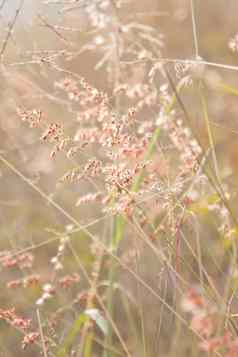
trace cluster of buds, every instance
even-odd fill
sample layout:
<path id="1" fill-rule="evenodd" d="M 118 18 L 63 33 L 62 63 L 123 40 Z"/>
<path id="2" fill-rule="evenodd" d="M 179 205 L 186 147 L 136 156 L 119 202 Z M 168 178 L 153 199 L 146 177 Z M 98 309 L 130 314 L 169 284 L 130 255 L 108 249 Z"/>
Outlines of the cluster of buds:
<path id="1" fill-rule="evenodd" d="M 80 276 L 76 273 L 71 274 L 73 275 L 67 275 L 59 279 L 59 283 L 60 287 L 61 287 L 65 289 L 67 289 L 73 285 L 78 284 L 80 281 Z"/>
<path id="2" fill-rule="evenodd" d="M 81 206 L 79 205 L 87 203 L 92 202 L 100 202 L 102 198 L 102 193 L 100 192 L 96 192 L 98 193 L 90 193 L 83 196 L 78 199 L 76 203 L 76 206 Z"/>
<path id="3" fill-rule="evenodd" d="M 181 166 L 181 172 L 184 174 L 189 173 L 193 170 L 197 169 L 198 158 L 201 153 L 201 148 L 195 139 L 192 138 L 192 134 L 190 129 L 184 126 L 182 120 L 174 120 L 169 122 L 168 123 L 169 135 L 172 142 L 175 148 L 180 152 Z"/>
<path id="4" fill-rule="evenodd" d="M 22 330 L 25 331 L 29 329 L 31 322 L 31 320 L 18 316 L 15 311 L 15 308 L 11 308 L 13 309 L 6 309 L 8 310 L 0 309 L 0 320 L 4 320 L 13 326 Z"/>
<path id="5" fill-rule="evenodd" d="M 202 340 L 199 345 L 200 349 L 210 355 L 210 354 L 222 351 L 225 351 L 223 355 L 225 357 L 233 357 L 237 356 L 238 352 L 238 338 L 233 336 L 230 331 L 226 330 L 221 335 L 217 336 L 217 328 L 220 316 L 219 315 L 219 309 L 213 305 L 211 306 L 199 290 L 191 287 L 184 297 L 182 301 L 182 307 L 184 311 L 189 312 L 192 316 L 191 323 L 191 327 L 194 332 L 201 337 Z"/>
<path id="6" fill-rule="evenodd" d="M 118 145 L 122 142 L 122 132 L 124 127 L 123 123 L 116 118 L 113 114 L 110 119 L 104 122 L 103 121 L 102 130 L 102 135 L 100 139 L 100 144 L 104 147 L 112 147 Z"/>
<path id="7" fill-rule="evenodd" d="M 87 106 L 91 104 L 97 104 L 106 103 L 108 100 L 107 95 L 104 93 L 99 91 L 95 88 L 90 85 L 85 79 L 86 78 L 81 77 L 78 81 L 75 80 L 70 78 L 66 78 L 60 81 L 55 83 L 55 86 L 63 90 L 67 93 L 69 99 L 73 101 L 79 102 L 81 106 Z M 78 85 L 78 83 L 82 88 L 81 90 Z"/>
<path id="8" fill-rule="evenodd" d="M 109 189 L 109 191 L 112 189 L 117 188 L 115 189 L 119 192 L 131 186 L 134 179 L 137 174 L 146 167 L 146 163 L 143 163 L 137 164 L 132 168 L 128 168 L 127 169 L 126 164 L 122 163 L 123 164 L 115 165 L 108 165 L 104 167 L 103 172 L 104 173 L 106 177 L 105 181 Z"/>
<path id="9" fill-rule="evenodd" d="M 126 194 L 124 195 L 120 195 L 120 197 L 117 201 L 114 206 L 108 209 L 112 214 L 120 214 L 124 215 L 129 218 L 132 217 L 135 207 L 135 202 L 134 195 L 130 194 L 131 195 Z"/>
<path id="10" fill-rule="evenodd" d="M 151 85 L 150 85 L 143 83 L 137 83 L 134 85 L 129 86 L 126 84 L 121 84 L 114 89 L 114 93 L 117 97 L 118 95 L 123 96 L 137 104 L 133 107 L 128 110 L 133 113 L 138 112 L 144 108 L 150 108 L 157 105 L 157 92 L 155 88 Z"/>
<path id="11" fill-rule="evenodd" d="M 26 334 L 23 339 L 22 342 L 22 349 L 25 350 L 28 346 L 32 345 L 38 341 L 40 337 L 40 333 L 38 332 L 31 332 L 27 334 Z"/>
<path id="12" fill-rule="evenodd" d="M 74 141 L 79 142 L 82 147 L 87 146 L 85 145 L 91 144 L 97 142 L 99 138 L 99 134 L 98 129 L 97 127 L 83 128 L 82 126 L 76 133 L 75 138 L 74 136 Z"/>
<path id="13" fill-rule="evenodd" d="M 94 159 L 89 159 L 83 167 L 78 167 L 74 168 L 66 173 L 61 179 L 61 182 L 70 181 L 68 182 L 73 182 L 78 181 L 82 179 L 94 178 L 98 176 L 102 173 L 102 163 L 100 160 Z"/>
<path id="14" fill-rule="evenodd" d="M 43 114 L 41 110 L 40 109 L 26 110 L 19 108 L 17 108 L 17 112 L 20 117 L 22 121 L 25 121 L 29 123 L 30 127 L 35 127 L 39 126 L 43 118 Z"/>
<path id="15" fill-rule="evenodd" d="M 63 131 L 62 125 L 61 125 L 57 123 L 51 123 L 48 127 L 46 131 L 44 133 L 41 138 L 43 140 L 56 141 L 60 141 L 62 139 Z"/>
<path id="16" fill-rule="evenodd" d="M 60 243 L 58 247 L 57 253 L 51 260 L 51 262 L 55 271 L 58 271 L 63 269 L 63 266 L 62 261 L 64 253 L 66 249 L 66 248 L 69 238 L 68 236 L 67 236 L 60 239 Z"/>
<path id="17" fill-rule="evenodd" d="M 26 278 L 14 280 L 8 282 L 7 285 L 8 288 L 17 288 L 19 287 L 28 288 L 30 287 L 39 285 L 40 280 L 40 276 L 35 274 L 33 275 L 27 276 Z"/>
<path id="18" fill-rule="evenodd" d="M 57 152 L 62 151 L 67 147 L 72 140 L 72 139 L 68 137 L 64 137 L 63 132 L 63 127 L 61 124 L 57 123 L 50 123 L 48 126 L 45 119 L 44 122 L 44 127 L 46 127 L 41 137 L 41 140 L 55 143 L 54 149 L 52 151 L 50 156 L 54 158 Z M 18 108 L 17 112 L 20 117 L 23 121 L 27 121 L 29 123 L 30 127 L 35 127 L 40 125 L 41 124 L 43 115 L 41 110 L 35 110 L 37 109 L 29 110 L 23 110 L 19 108 Z"/>
<path id="19" fill-rule="evenodd" d="M 63 132 L 63 127 L 61 124 L 55 123 L 51 123 L 47 128 L 41 137 L 41 140 L 55 143 L 55 145 L 50 155 L 53 159 L 58 151 L 59 152 L 65 150 L 68 145 L 72 140 L 68 137 L 64 137 Z"/>
<path id="20" fill-rule="evenodd" d="M 74 101 L 78 101 L 80 97 L 80 92 L 77 86 L 77 82 L 75 80 L 68 78 L 64 78 L 63 80 L 56 82 L 55 83 L 55 87 L 57 87 L 63 90 L 67 93 L 69 99 Z"/>
<path id="21" fill-rule="evenodd" d="M 34 256 L 30 253 L 25 253 L 14 256 L 13 257 L 10 253 L 6 252 L 6 253 L 1 255 L 0 260 L 1 265 L 5 268 L 11 268 L 18 267 L 19 269 L 30 268 L 32 267 L 34 259 Z"/>
<path id="22" fill-rule="evenodd" d="M 145 153 L 146 149 L 148 146 L 148 139 L 144 138 L 139 141 L 140 142 L 132 143 L 124 142 L 124 144 L 119 148 L 118 152 L 119 157 L 124 157 L 129 158 L 136 159 L 143 155 Z"/>

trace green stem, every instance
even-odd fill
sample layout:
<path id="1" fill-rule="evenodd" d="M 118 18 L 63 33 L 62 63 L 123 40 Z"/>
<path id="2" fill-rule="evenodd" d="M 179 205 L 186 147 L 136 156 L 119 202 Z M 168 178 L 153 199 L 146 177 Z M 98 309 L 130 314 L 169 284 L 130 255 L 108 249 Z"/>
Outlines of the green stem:
<path id="1" fill-rule="evenodd" d="M 125 218 L 121 215 L 117 215 L 114 220 L 114 224 L 113 235 L 111 241 L 111 250 L 116 253 L 120 242 L 124 235 L 126 224 Z M 114 282 L 116 281 L 117 271 L 117 263 L 112 259 L 110 270 L 108 276 L 108 280 L 109 284 L 107 294 L 107 305 L 108 311 L 113 319 L 114 312 L 113 308 Z M 149 161 L 155 151 L 157 143 L 161 133 L 161 128 L 157 127 L 154 132 L 144 157 L 144 161 Z M 139 191 L 142 182 L 143 182 L 145 171 L 143 168 L 136 177 L 134 182 L 131 188 L 131 192 L 135 193 Z M 170 102 L 165 109 L 165 115 L 169 115 L 176 101 L 176 96 L 174 93 Z M 112 345 L 112 330 L 110 329 L 107 337 L 105 342 L 108 346 Z M 105 350 L 103 356 L 104 357 L 112 357 L 112 354 Z M 178 92 L 181 88 L 181 86 L 178 86 Z"/>

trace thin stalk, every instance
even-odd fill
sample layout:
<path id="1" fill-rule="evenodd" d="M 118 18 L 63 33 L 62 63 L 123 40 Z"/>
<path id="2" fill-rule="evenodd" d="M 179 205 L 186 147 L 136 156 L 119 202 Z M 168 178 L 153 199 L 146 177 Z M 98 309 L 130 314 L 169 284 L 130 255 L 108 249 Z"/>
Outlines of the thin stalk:
<path id="1" fill-rule="evenodd" d="M 137 285 L 138 303 L 138 307 L 140 319 L 141 335 L 142 345 L 143 357 L 146 357 L 147 355 L 147 351 L 146 338 L 145 331 L 144 312 L 142 299 L 141 292 L 142 294 L 142 290 L 140 285 L 137 281 Z M 140 271 L 138 255 L 136 252 L 136 270 L 138 275 L 140 275 Z M 139 248 L 138 243 L 136 238 L 133 240 L 135 241 L 136 251 L 137 253 L 139 250 Z"/>
<path id="2" fill-rule="evenodd" d="M 113 241 L 113 245 L 112 248 L 114 248 L 118 246 L 118 244 L 122 238 L 124 233 L 126 219 L 121 215 L 118 215 L 116 221 L 116 226 L 115 233 Z M 154 132 L 144 157 L 144 161 L 146 161 L 150 160 L 156 148 L 157 143 L 159 138 L 161 134 L 161 130 L 158 126 Z M 142 182 L 144 177 L 145 170 L 143 168 L 138 175 L 136 177 L 134 183 L 133 183 L 131 188 L 131 192 L 135 193 L 139 191 Z M 176 97 L 177 96 L 173 95 L 171 101 L 168 105 L 165 110 L 165 115 L 168 115 L 171 111 L 176 101 Z M 178 87 L 178 92 L 180 89 L 180 87 Z"/>
<path id="3" fill-rule="evenodd" d="M 148 283 L 139 276 L 126 264 L 112 252 L 108 250 L 104 243 L 92 234 L 89 230 L 82 226 L 76 218 L 75 218 L 52 198 L 52 197 L 48 195 L 42 190 L 33 182 L 28 178 L 20 171 L 10 162 L 6 159 L 0 154 L 0 161 L 20 178 L 24 182 L 36 192 L 47 202 L 70 221 L 83 231 L 95 242 L 99 244 L 109 256 L 113 257 L 123 269 L 129 273 L 131 277 L 132 277 L 142 285 L 146 290 L 152 296 L 166 307 L 166 309 L 175 315 L 177 319 L 179 319 L 187 329 L 191 330 L 194 334 L 202 340 L 204 340 L 202 336 L 195 330 L 187 324 L 187 320 L 171 307 L 164 298 L 157 293 Z M 96 298 L 97 298 L 102 308 L 105 313 L 108 320 L 112 325 L 119 340 L 127 357 L 132 357 L 129 351 L 113 321 L 107 311 L 100 296 L 97 294 Z M 90 285 L 92 284 L 88 275 L 80 260 L 73 250 L 72 251 L 73 254 L 85 276 Z M 221 356 L 217 351 L 217 355 Z M 172 265 L 171 267 L 172 271 L 173 269 Z"/>
<path id="4" fill-rule="evenodd" d="M 196 24 L 195 11 L 195 0 L 190 0 L 191 12 L 192 21 L 193 33 L 194 42 L 195 52 L 195 57 L 198 58 L 199 58 L 198 40 L 197 28 Z"/>
<path id="5" fill-rule="evenodd" d="M 177 320 L 176 321 L 175 326 L 175 330 L 172 343 L 171 345 L 170 354 L 169 352 L 169 357 L 175 357 L 181 354 L 180 353 L 179 347 L 180 347 L 182 343 L 181 339 L 182 327 L 181 321 Z"/>
<path id="6" fill-rule="evenodd" d="M 127 295 L 123 293 L 123 292 L 120 288 L 120 297 L 124 308 L 125 314 L 126 312 L 128 322 L 130 327 L 130 331 L 129 329 L 127 330 L 131 332 L 131 334 L 140 345 L 141 349 L 142 347 L 139 334 L 138 329 L 135 322 L 133 317 L 130 311 L 130 308 L 129 299 Z"/>
<path id="7" fill-rule="evenodd" d="M 238 221 L 236 216 L 229 202 L 224 193 L 223 189 L 222 184 L 218 178 L 213 174 L 213 170 L 208 166 L 209 172 L 204 168 L 204 172 L 210 184 L 220 198 L 225 207 L 228 211 L 230 215 L 232 221 L 235 226 L 238 226 Z M 183 102 L 178 93 L 171 77 L 169 73 L 165 67 L 166 75 L 175 94 L 176 94 L 177 100 L 181 108 L 184 113 L 184 116 L 186 123 L 190 128 L 195 138 L 200 146 L 202 150 L 202 154 L 204 155 L 204 149 L 199 138 L 194 131 L 191 126 L 191 121 L 190 116 Z M 230 267 L 233 269 L 236 264 L 237 251 L 235 243 L 233 245 L 233 252 L 230 263 Z M 231 275 L 225 287 L 225 298 L 224 300 L 226 305 L 229 298 L 229 291 L 231 283 Z M 230 317 L 230 322 L 235 329 L 236 327 L 234 321 Z M 218 330 L 222 330 L 221 329 L 222 322 L 220 322 Z M 198 157 L 197 160 L 198 164 L 200 164 L 200 160 Z M 223 315 L 221 319 L 223 322 Z"/>
<path id="8" fill-rule="evenodd" d="M 87 299 L 86 306 L 86 310 L 90 309 L 95 308 L 95 304 L 94 300 L 97 293 L 97 286 L 101 269 L 102 264 L 104 255 L 104 251 L 100 248 L 99 252 L 95 258 L 95 261 L 92 268 L 92 274 L 91 272 L 92 277 L 91 282 L 92 280 L 92 284 L 89 291 L 89 295 Z M 79 350 L 76 357 L 91 356 L 91 352 L 93 347 L 94 332 L 91 327 L 91 323 L 89 319 L 87 319 L 84 324 L 83 328 L 82 329 L 82 337 L 81 337 Z M 104 238 L 106 235 L 107 227 L 105 222 L 103 236 Z"/>
<path id="9" fill-rule="evenodd" d="M 124 234 L 126 223 L 125 218 L 121 215 L 117 215 L 115 219 L 114 224 L 113 234 L 111 242 L 111 251 L 116 254 L 119 243 L 122 239 Z M 116 261 L 113 261 L 109 272 L 108 279 L 109 285 L 107 293 L 107 299 L 108 303 L 107 307 L 109 312 L 113 317 L 113 302 L 114 288 L 113 286 L 116 279 L 117 271 L 117 265 Z M 149 145 L 144 157 L 145 161 L 149 160 L 153 154 L 156 148 L 157 143 L 161 133 L 160 127 L 156 128 L 152 137 Z M 144 170 L 142 169 L 135 179 L 135 180 L 130 191 L 136 193 L 139 189 L 144 177 Z M 167 106 L 165 110 L 165 115 L 170 113 L 174 105 L 176 100 L 176 96 L 174 94 L 171 101 Z M 112 342 L 112 331 L 110 330 L 105 342 L 109 346 Z M 103 357 L 111 357 L 106 350 Z M 180 88 L 178 86 L 178 91 Z"/>
<path id="10" fill-rule="evenodd" d="M 203 171 L 208 180 L 210 184 L 218 195 L 226 208 L 230 214 L 231 217 L 235 225 L 238 226 L 238 222 L 237 218 L 232 209 L 229 202 L 226 197 L 223 188 L 221 184 L 213 174 L 211 169 L 208 164 L 208 169 L 210 169 L 209 171 L 204 168 L 203 167 Z M 202 144 L 200 139 L 193 129 L 191 125 L 191 119 L 189 114 L 179 94 L 169 73 L 167 69 L 164 67 L 168 80 L 173 90 L 179 104 L 184 114 L 184 119 L 186 124 L 191 130 L 194 137 L 197 141 L 202 151 L 201 157 L 199 157 L 198 156 L 196 160 L 199 166 L 200 166 L 201 162 L 201 158 L 205 156 L 205 151 Z"/>
<path id="11" fill-rule="evenodd" d="M 112 15 L 114 20 L 113 26 L 115 27 L 114 36 L 115 47 L 114 56 L 114 64 L 115 68 L 114 73 L 114 90 L 119 85 L 120 81 L 120 54 L 119 50 L 120 36 L 120 30 L 119 32 L 120 24 L 120 19 L 118 14 L 118 10 L 114 0 L 111 0 Z M 108 280 L 109 284 L 107 291 L 107 310 L 113 320 L 114 313 L 113 305 L 114 285 L 115 280 L 116 282 L 117 270 L 117 264 L 115 260 L 111 260 L 111 264 L 108 276 Z M 112 237 L 110 241 L 110 245 L 109 249 L 111 249 L 116 255 L 117 249 L 112 249 L 115 233 L 114 233 L 117 229 L 117 218 L 115 217 L 113 221 L 113 232 Z M 111 346 L 112 342 L 113 332 L 111 326 L 109 326 L 109 330 L 107 335 L 105 338 L 105 345 Z M 120 97 L 116 95 L 115 102 L 116 111 L 120 114 Z M 104 350 L 103 357 L 113 357 L 114 354 L 109 352 L 108 350 Z"/>
<path id="12" fill-rule="evenodd" d="M 154 355 L 159 355 L 160 340 L 160 336 L 162 328 L 163 319 L 164 311 L 164 307 L 162 304 L 158 313 L 159 317 L 158 322 L 154 336 L 154 347 L 153 349 Z M 168 289 L 168 274 L 165 280 L 164 278 L 164 285 L 162 284 L 164 276 L 164 272 L 163 270 L 160 274 L 159 290 L 162 291 L 163 291 L 163 297 L 165 300 L 167 295 Z M 165 265 L 164 264 L 163 269 L 165 269 Z"/>
<path id="13" fill-rule="evenodd" d="M 214 140 L 212 131 L 208 114 L 208 111 L 206 99 L 203 93 L 201 86 L 199 86 L 199 93 L 201 101 L 205 123 L 207 131 L 208 137 L 213 159 L 214 167 L 215 174 L 220 186 L 221 186 L 221 181 L 219 172 L 218 163 L 216 155 Z"/>
<path id="14" fill-rule="evenodd" d="M 48 356 L 47 351 L 45 340 L 43 332 L 42 324 L 40 314 L 40 312 L 38 308 L 36 312 L 37 314 L 37 318 L 39 327 L 41 342 L 42 344 L 43 356 L 46 357 Z"/>
<path id="15" fill-rule="evenodd" d="M 217 90 L 218 89 L 226 93 L 231 94 L 237 96 L 238 96 L 238 89 L 233 87 L 233 86 L 228 85 L 228 84 L 223 82 L 219 82 L 217 86 Z"/>

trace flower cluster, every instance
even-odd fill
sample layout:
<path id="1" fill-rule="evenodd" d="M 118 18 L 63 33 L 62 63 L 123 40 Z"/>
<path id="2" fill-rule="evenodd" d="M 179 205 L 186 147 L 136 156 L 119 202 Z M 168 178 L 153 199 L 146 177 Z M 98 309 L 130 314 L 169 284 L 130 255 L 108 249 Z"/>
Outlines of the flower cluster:
<path id="1" fill-rule="evenodd" d="M 202 151 L 201 148 L 197 142 L 193 137 L 191 130 L 189 128 L 185 127 L 182 120 L 178 119 L 179 120 L 169 121 L 168 126 L 169 134 L 171 141 L 180 154 L 181 164 L 181 170 L 179 170 L 183 176 L 195 170 L 196 171 L 198 162 L 197 160 Z"/>
<path id="2" fill-rule="evenodd" d="M 30 254 L 32 253 L 27 253 L 19 254 L 15 256 L 12 256 L 11 253 L 7 252 L 6 252 L 2 254 L 0 258 L 0 264 L 5 268 L 12 268 L 17 267 L 20 269 L 27 268 L 31 268 L 33 264 L 34 260 L 34 255 Z"/>
<path id="3" fill-rule="evenodd" d="M 11 325 L 24 331 L 29 329 L 31 322 L 31 320 L 29 319 L 23 318 L 17 315 L 14 308 L 6 310 L 0 309 L 0 319 L 5 321 L 11 324 Z"/>
<path id="4" fill-rule="evenodd" d="M 34 332 L 30 331 L 31 324 L 31 320 L 20 316 L 16 313 L 15 308 L 11 308 L 13 309 L 0 309 L 0 320 L 3 320 L 12 326 L 21 331 L 24 335 L 23 339 L 22 340 L 22 349 L 25 350 L 28 346 L 38 342 L 38 341 L 40 337 L 40 333 L 38 332 Z"/>
<path id="5" fill-rule="evenodd" d="M 43 112 L 39 109 L 25 110 L 21 108 L 17 108 L 17 110 L 18 114 L 22 121 L 25 121 L 29 123 L 30 127 L 35 127 L 39 126 L 43 119 Z"/>
<path id="6" fill-rule="evenodd" d="M 217 335 L 217 330 L 221 316 L 219 312 L 218 306 L 209 304 L 203 295 L 199 290 L 191 287 L 184 297 L 182 301 L 182 307 L 184 311 L 189 312 L 192 316 L 191 322 L 191 326 L 192 330 L 196 332 L 196 334 L 200 336 L 202 340 L 199 345 L 200 349 L 205 352 L 209 354 L 216 352 L 224 352 L 223 357 L 232 357 L 237 356 L 238 350 L 238 338 L 233 336 L 233 334 L 228 330 L 226 328 L 222 334 Z"/>
<path id="7" fill-rule="evenodd" d="M 16 288 L 21 287 L 28 288 L 30 287 L 39 285 L 40 281 L 40 275 L 36 274 L 34 274 L 29 276 L 28 276 L 24 278 L 10 281 L 7 283 L 7 287 L 10 288 Z"/>
<path id="8" fill-rule="evenodd" d="M 35 343 L 39 340 L 40 336 L 40 333 L 38 332 L 31 332 L 27 334 L 26 334 L 23 339 L 22 342 L 22 349 L 25 350 L 26 350 L 27 347 Z"/>
<path id="9" fill-rule="evenodd" d="M 52 258 L 51 259 L 51 263 L 55 271 L 58 271 L 63 269 L 63 259 L 64 255 L 67 245 L 69 239 L 70 238 L 66 236 L 60 239 L 60 243 L 58 247 L 57 254 Z"/>
<path id="10" fill-rule="evenodd" d="M 60 287 L 65 288 L 63 289 L 68 289 L 70 287 L 74 284 L 77 284 L 80 280 L 80 276 L 76 273 L 71 274 L 73 275 L 67 275 L 63 277 L 62 276 L 59 280 L 59 283 Z"/>

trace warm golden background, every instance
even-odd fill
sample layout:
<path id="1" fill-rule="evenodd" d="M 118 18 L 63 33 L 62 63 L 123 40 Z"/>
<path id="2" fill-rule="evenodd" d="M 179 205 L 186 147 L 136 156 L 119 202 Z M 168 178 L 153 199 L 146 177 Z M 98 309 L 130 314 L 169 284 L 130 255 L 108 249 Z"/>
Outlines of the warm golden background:
<path id="1" fill-rule="evenodd" d="M 58 185 L 58 181 L 71 166 L 63 155 L 58 155 L 53 161 L 50 157 L 51 145 L 40 141 L 41 131 L 29 128 L 17 115 L 17 107 L 42 109 L 50 122 L 62 122 L 68 133 L 74 133 L 78 125 L 73 114 L 69 114 L 67 105 L 59 98 L 55 82 L 65 76 L 47 63 L 39 63 L 38 51 L 55 51 L 59 50 L 78 51 L 87 43 L 88 35 L 85 31 L 88 25 L 87 15 L 84 11 L 56 12 L 66 5 L 52 4 L 48 1 L 35 1 L 27 0 L 24 4 L 5 49 L 0 74 L 0 154 L 25 176 L 83 224 L 90 222 L 100 215 L 99 207 L 87 206 L 81 208 L 75 206 L 77 198 L 90 188 L 86 184 Z M 62 231 L 71 223 L 1 160 L 0 168 L 0 250 L 17 251 L 40 243 L 56 236 L 55 231 Z M 162 57 L 169 58 L 194 59 L 194 47 L 189 0 L 137 0 L 130 3 L 122 14 L 122 21 L 128 22 L 128 18 L 153 26 L 163 38 L 164 46 L 161 50 Z M 238 32 L 238 4 L 236 0 L 195 0 L 199 54 L 205 61 L 234 65 L 238 65 L 238 52 L 231 52 L 229 42 Z M 209 114 L 222 181 L 230 189 L 232 208 L 238 213 L 237 197 L 238 161 L 238 122 L 237 118 L 238 92 L 215 90 L 207 91 Z M 159 302 L 142 289 L 139 296 L 142 302 L 148 351 L 148 356 L 204 356 L 196 346 L 196 339 L 186 331 L 175 329 L 175 318 L 170 312 L 164 311 Z M 216 221 L 206 213 L 202 201 L 196 212 L 199 217 L 204 264 L 214 280 L 218 290 L 221 290 L 228 274 L 226 250 L 216 231 Z M 28 289 L 6 289 L 7 282 L 29 272 L 2 269 L 0 283 L 0 308 L 9 308 L 14 306 L 19 313 L 32 318 L 37 326 L 34 303 L 41 294 L 40 287 Z M 105 65 L 96 71 L 95 67 L 101 57 L 100 50 L 88 50 L 66 61 L 61 54 L 56 62 L 62 67 L 84 76 L 90 84 L 111 95 L 113 86 L 108 79 L 107 69 Z M 176 282 L 168 268 L 168 278 L 160 279 L 161 263 L 155 259 L 149 248 L 140 250 L 140 274 L 149 285 L 158 290 L 168 303 L 175 307 Z M 31 357 L 40 355 L 39 349 L 34 347 L 21 351 L 22 335 L 0 320 L 0 357 L 27 356 Z M 143 356 L 137 337 L 128 328 L 123 301 L 118 294 L 115 298 L 114 305 L 116 313 L 115 320 L 134 357 Z M 34 249 L 35 259 L 32 272 L 40 275 L 45 282 L 52 280 L 50 259 L 57 253 L 58 242 Z M 184 101 L 193 118 L 193 124 L 203 144 L 208 146 L 208 139 L 198 98 L 194 93 L 184 96 Z M 18 7 L 18 1 L 7 0 L 0 9 L 1 39 L 3 44 Z M 234 70 L 205 66 L 206 77 L 220 80 L 233 88 L 238 88 L 238 72 Z M 88 240 L 82 233 L 74 235 L 73 242 L 84 266 L 90 271 L 93 260 Z M 42 319 L 47 319 L 47 314 L 71 303 L 80 291 L 62 291 L 55 301 L 50 301 L 42 315 Z M 132 301 L 137 301 L 137 284 L 130 275 L 121 270 L 119 282 Z M 62 337 L 76 317 L 74 311 L 66 311 L 62 321 Z M 133 238 L 129 232 L 121 247 L 122 252 L 130 251 Z M 76 270 L 70 254 L 66 253 L 66 274 Z M 78 28 L 78 31 L 60 30 L 61 39 L 49 25 Z M 138 81 L 144 70 L 137 66 L 130 81 Z M 129 308 L 137 326 L 139 322 L 138 312 L 132 302 Z M 91 231 L 100 237 L 104 229 L 99 223 Z M 183 275 L 194 284 L 196 280 L 184 266 Z M 185 251 L 187 261 L 192 268 L 197 269 L 192 256 Z M 81 277 L 80 292 L 87 288 L 87 283 Z M 160 334 L 158 333 L 161 313 L 163 316 Z M 190 243 L 195 245 L 193 235 Z M 173 74 L 173 64 L 169 64 L 171 70 Z M 145 15 L 136 17 L 137 12 Z M 234 298 L 234 312 L 237 305 Z M 47 20 L 48 27 L 42 19 Z"/>

